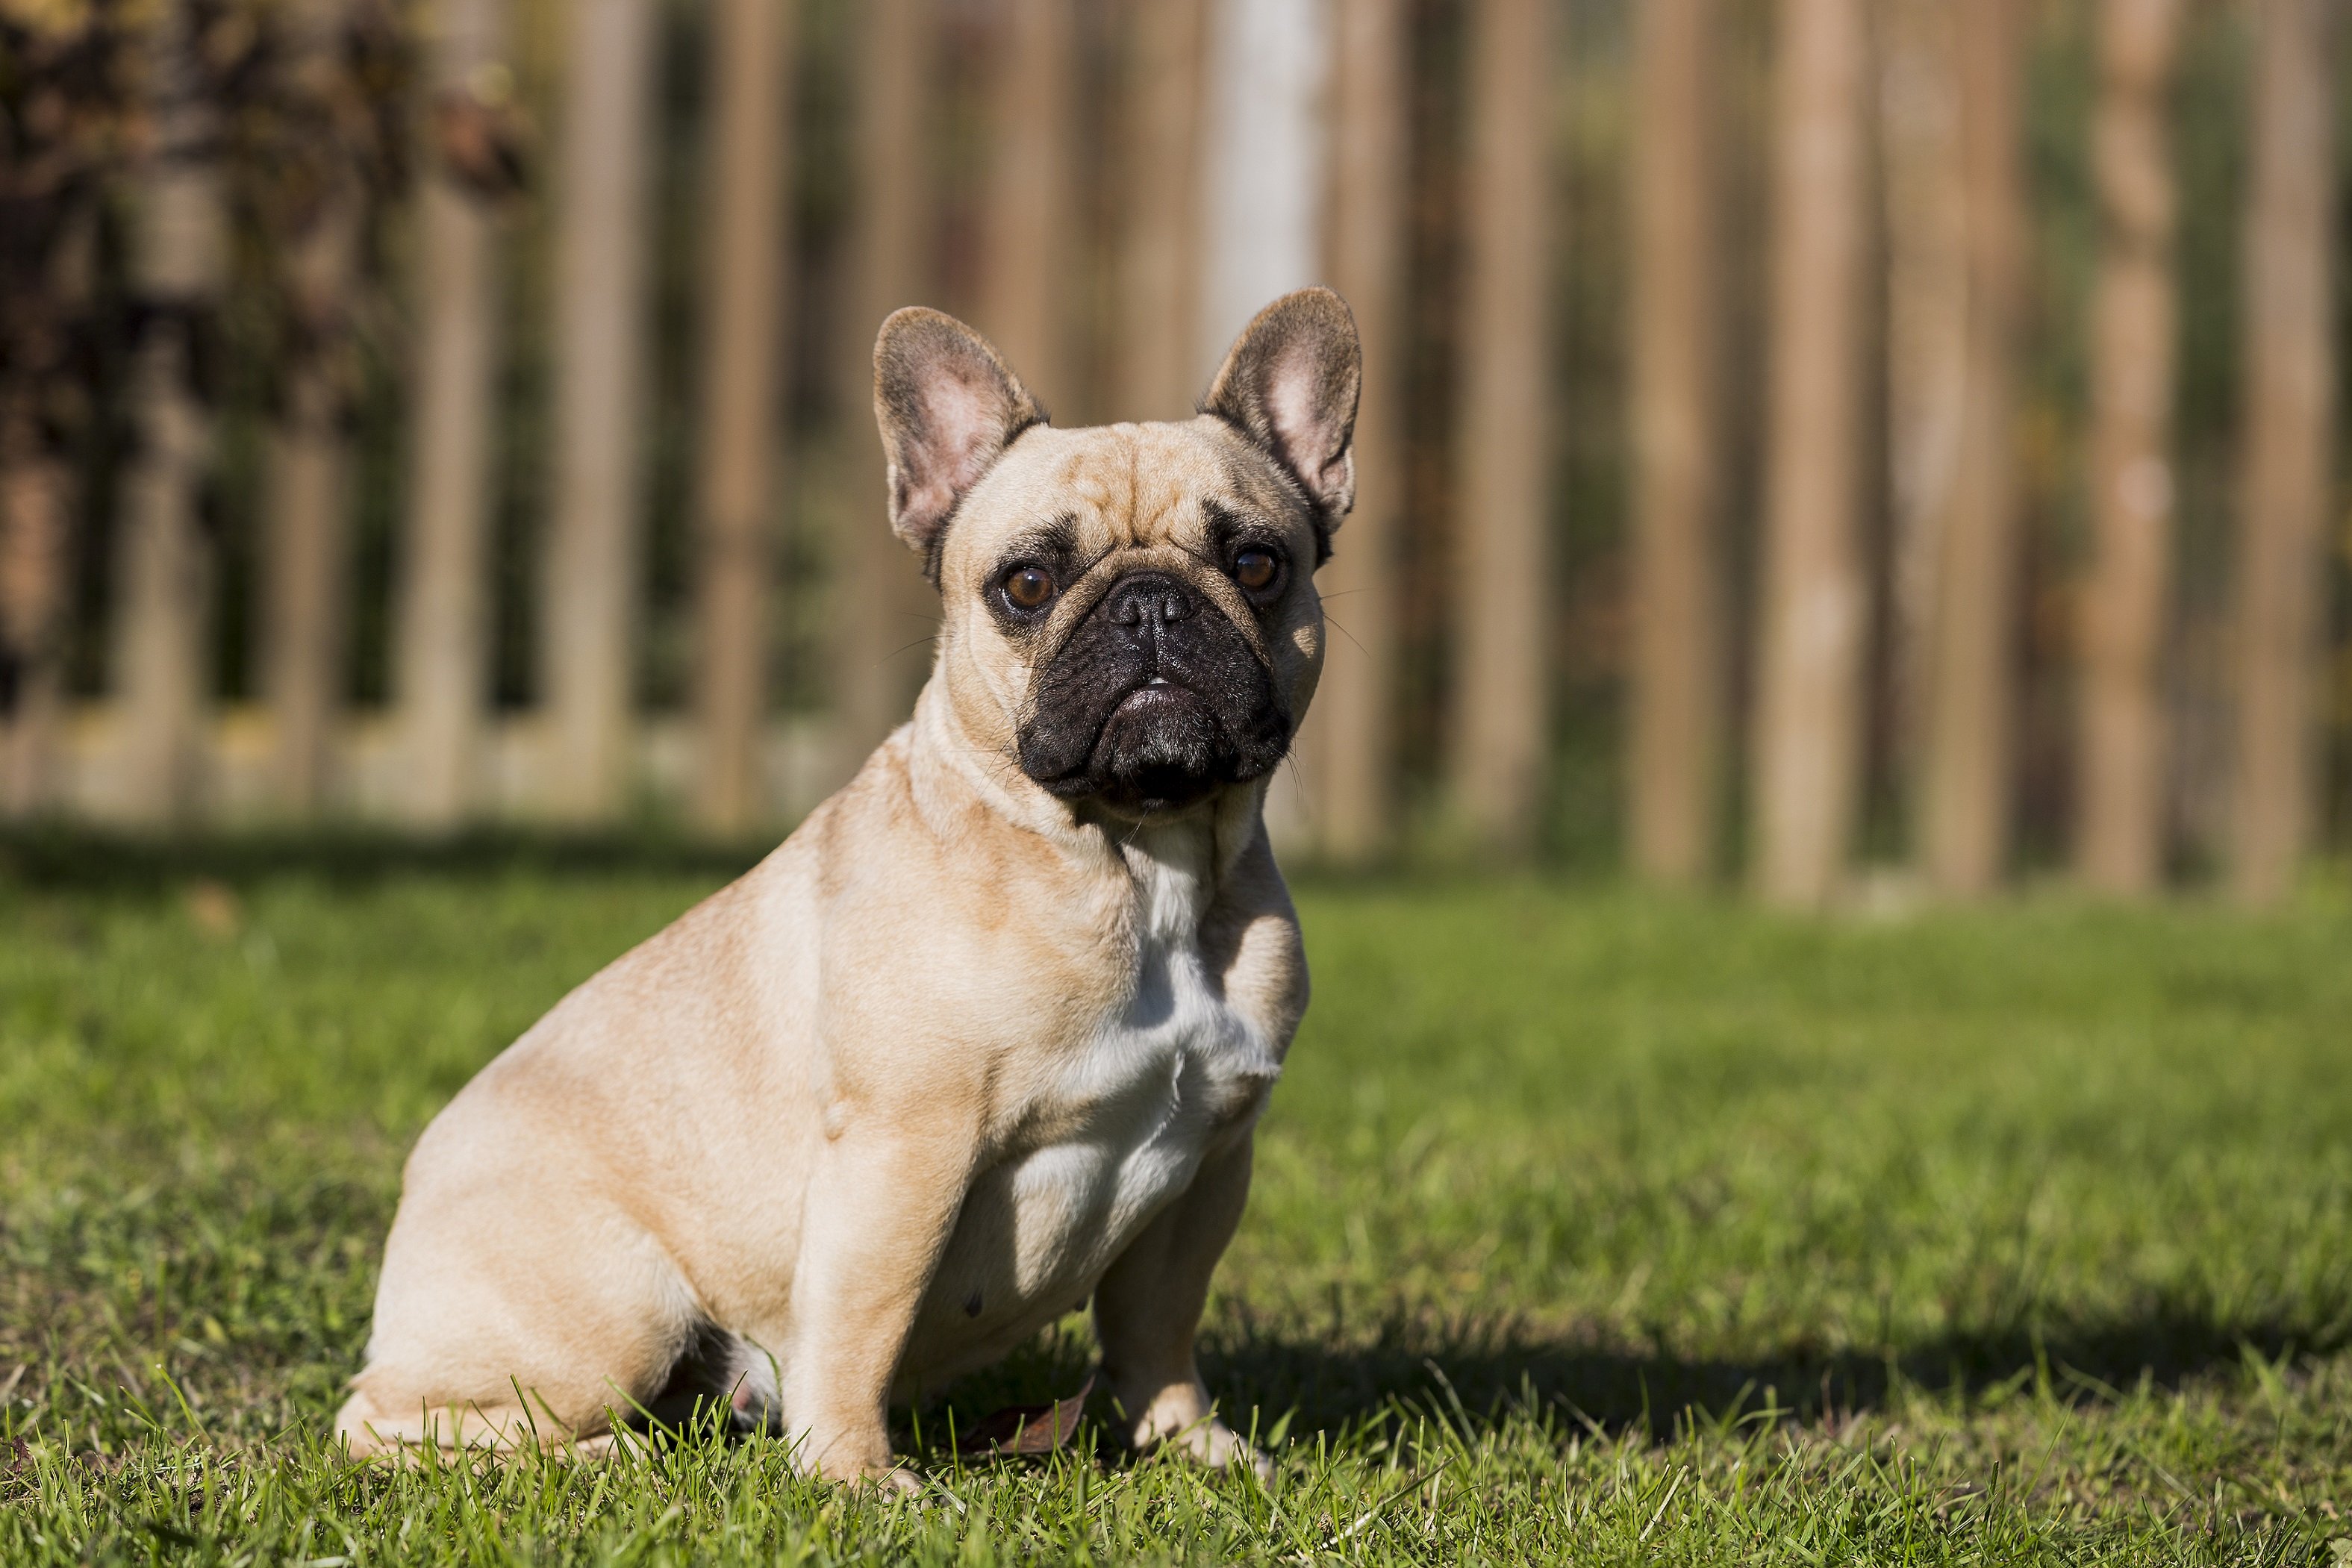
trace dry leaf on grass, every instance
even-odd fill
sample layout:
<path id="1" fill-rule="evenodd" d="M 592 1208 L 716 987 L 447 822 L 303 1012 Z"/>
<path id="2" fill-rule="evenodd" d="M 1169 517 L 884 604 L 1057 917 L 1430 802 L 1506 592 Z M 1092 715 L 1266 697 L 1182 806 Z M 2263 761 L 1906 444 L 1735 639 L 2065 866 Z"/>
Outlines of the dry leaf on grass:
<path id="1" fill-rule="evenodd" d="M 966 1454 L 1044 1455 L 1064 1447 L 1076 1431 L 1094 1384 L 1091 1375 L 1074 1395 L 1048 1405 L 1006 1406 L 984 1417 L 971 1432 L 961 1435 L 956 1448 Z"/>

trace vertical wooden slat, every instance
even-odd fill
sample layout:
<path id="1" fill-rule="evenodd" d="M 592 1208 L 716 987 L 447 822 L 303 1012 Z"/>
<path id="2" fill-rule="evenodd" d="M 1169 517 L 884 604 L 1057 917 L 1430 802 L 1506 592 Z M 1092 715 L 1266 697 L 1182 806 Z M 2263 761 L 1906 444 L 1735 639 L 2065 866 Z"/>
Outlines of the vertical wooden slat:
<path id="1" fill-rule="evenodd" d="M 1937 605 L 1928 679 L 1921 819 L 1922 858 L 1931 884 L 1949 895 L 1978 896 L 1996 885 L 2007 866 L 2011 816 L 2018 534 L 2012 430 L 2014 343 L 2021 216 L 2017 168 L 2019 61 L 2014 0 L 1972 0 L 1958 11 L 1962 180 L 1968 285 L 1965 383 L 1953 509 L 1942 534 Z"/>
<path id="2" fill-rule="evenodd" d="M 837 507 L 836 684 L 845 760 L 859 759 L 905 717 L 931 661 L 929 636 L 937 627 L 938 601 L 922 580 L 919 564 L 888 527 L 881 445 L 871 418 L 872 347 L 882 320 L 898 307 L 926 303 L 931 270 L 932 183 L 925 143 L 936 26 L 930 0 L 873 0 L 858 8 L 858 97 L 856 119 L 852 312 L 843 326 L 837 406 L 845 423 Z"/>
<path id="3" fill-rule="evenodd" d="M 63 703 L 62 655 L 68 594 L 68 517 L 72 493 L 70 471 L 40 426 L 30 389 L 19 386 L 0 396 L 0 654 L 13 662 L 14 688 L 8 711 L 0 715 L 0 816 L 23 817 L 39 814 L 55 804 L 56 755 Z"/>
<path id="4" fill-rule="evenodd" d="M 1754 879 L 1760 895 L 1779 904 L 1820 906 L 1837 891 L 1853 841 L 1860 747 L 1860 660 L 1866 605 L 1856 537 L 1864 165 L 1863 144 L 1864 32 L 1862 0 L 1780 0 L 1777 45 L 1771 289 L 1762 622 L 1754 758 Z"/>
<path id="5" fill-rule="evenodd" d="M 326 784 L 331 731 L 340 705 L 344 633 L 349 489 L 348 401 L 341 361 L 364 211 L 355 171 L 337 158 L 306 228 L 291 239 L 284 269 L 289 333 L 283 401 L 270 435 L 264 688 L 274 718 L 274 782 L 279 809 L 302 816 L 317 810 Z M 348 20 L 348 0 L 301 0 L 288 12 L 288 73 L 303 100 L 331 109 L 348 89 L 342 68 Z"/>
<path id="6" fill-rule="evenodd" d="M 1025 384 L 1066 424 L 1076 415 L 1070 348 L 1074 320 L 1070 291 L 1076 243 L 1074 181 L 1074 96 L 1076 70 L 1074 0 L 1005 0 L 1006 27 L 994 85 L 992 164 L 989 177 L 982 291 L 973 324 L 995 344 Z"/>
<path id="7" fill-rule="evenodd" d="M 119 590 L 114 607 L 115 677 L 125 735 L 121 806 L 132 819 L 152 822 L 183 817 L 192 807 L 198 780 L 200 728 L 208 694 L 206 637 L 212 573 L 197 511 L 210 451 L 210 418 L 192 382 L 198 319 L 215 303 L 227 265 L 226 226 L 216 160 L 217 114 L 203 77 L 194 9 L 174 5 L 152 26 L 145 82 L 152 139 L 138 172 L 131 285 L 147 316 L 130 372 L 135 451 L 123 478 Z"/>
<path id="8" fill-rule="evenodd" d="M 1117 284 L 1119 304 L 1111 418 L 1134 420 L 1185 418 L 1204 389 L 1197 363 L 1202 101 L 1207 0 L 1129 0 L 1122 142 L 1121 230 L 1118 245 Z"/>
<path id="9" fill-rule="evenodd" d="M 589 820 L 613 817 L 627 800 L 633 719 L 635 632 L 639 617 L 640 449 L 646 353 L 646 170 L 650 144 L 656 37 L 653 0 L 583 0 L 571 10 L 566 107 L 561 129 L 556 268 L 553 506 L 545 546 L 541 682 L 551 742 L 548 805 L 561 818 Z"/>
<path id="10" fill-rule="evenodd" d="M 8 374 L 0 377 L 0 655 L 12 664 L 13 690 L 0 722 L 0 815 L 27 818 L 55 810 L 61 802 L 59 761 L 65 704 L 65 656 L 70 615 L 72 541 L 77 489 L 67 446 L 48 425 L 49 396 L 73 375 L 74 319 L 90 301 L 97 254 L 99 204 L 83 201 L 48 214 L 34 281 L 44 296 L 37 304 L 19 299 Z"/>
<path id="11" fill-rule="evenodd" d="M 1551 444 L 1549 412 L 1550 179 L 1553 75 L 1547 0 L 1481 0 L 1473 12 L 1465 298 L 1457 456 L 1455 631 L 1458 648 L 1452 695 L 1455 730 L 1450 782 L 1456 812 L 1476 840 L 1491 850 L 1519 853 L 1535 843 L 1548 737 L 1545 604 L 1550 597 L 1546 540 Z"/>
<path id="12" fill-rule="evenodd" d="M 761 816 L 760 742 L 765 707 L 766 620 L 773 501 L 783 458 L 776 419 L 779 375 L 784 350 L 778 329 L 792 263 L 783 214 L 784 173 L 791 167 L 791 89 L 797 6 L 785 0 L 719 0 L 713 17 L 709 69 L 716 98 L 711 158 L 709 288 L 706 318 L 698 620 L 700 662 L 698 697 L 703 749 L 696 800 L 703 825 L 718 831 L 739 831 Z"/>
<path id="13" fill-rule="evenodd" d="M 497 273 L 497 221 L 485 195 L 468 183 L 463 163 L 467 126 L 478 128 L 505 101 L 506 0 L 446 0 L 432 11 L 426 46 L 434 112 L 417 212 L 419 345 L 414 392 L 415 428 L 397 621 L 394 687 L 404 769 L 396 811 L 416 826 L 446 829 L 478 810 L 483 735 L 488 697 L 488 529 L 494 423 L 494 382 L 502 334 Z"/>
<path id="14" fill-rule="evenodd" d="M 1394 809 L 1397 561 L 1402 525 L 1403 434 L 1400 418 L 1409 92 L 1404 7 L 1400 0 L 1350 0 L 1335 8 L 1328 276 L 1354 310 L 1364 346 L 1365 377 L 1356 431 L 1357 492 L 1354 510 L 1335 538 L 1335 555 L 1318 575 L 1329 624 L 1322 678 L 1300 740 L 1314 796 L 1313 824 L 1318 850 L 1338 862 L 1359 863 L 1378 854 L 1391 841 Z"/>
<path id="15" fill-rule="evenodd" d="M 1892 721 L 1888 741 L 1896 775 L 1916 788 L 1925 743 L 1927 674 L 1931 665 L 1943 534 L 1952 511 L 1967 396 L 1968 273 L 1957 58 L 1958 8 L 1946 0 L 1888 0 L 1872 14 L 1877 82 L 1882 227 L 1885 270 L 1885 430 L 1889 512 L 1886 695 Z"/>
<path id="16" fill-rule="evenodd" d="M 1327 146 L 1321 99 L 1329 69 L 1327 16 L 1320 0 L 1222 0 L 1213 8 L 1207 42 L 1202 292 L 1196 344 L 1195 389 L 1203 390 L 1235 337 L 1258 310 L 1282 293 L 1320 280 Z"/>
<path id="17" fill-rule="evenodd" d="M 2167 745 L 2161 676 L 2171 570 L 2174 489 L 2172 455 L 2177 298 L 2173 266 L 2176 199 L 2168 124 L 2168 99 L 2183 11 L 2182 0 L 2103 0 L 2098 19 L 2099 88 L 2094 131 L 2094 164 L 2102 238 L 2093 314 L 2091 511 L 2095 553 L 2083 603 L 2083 687 L 2074 854 L 2084 882 L 2105 893 L 2139 896 L 2158 890 L 2163 878 Z"/>
<path id="18" fill-rule="evenodd" d="M 1643 875 L 1685 886 L 1705 877 L 1714 851 L 1721 728 L 1719 547 L 1717 518 L 1722 441 L 1717 421 L 1713 37 L 1719 24 L 1714 0 L 1646 0 L 1636 16 L 1632 389 L 1635 500 L 1633 595 L 1636 625 L 1629 789 L 1633 862 Z"/>
<path id="19" fill-rule="evenodd" d="M 2239 660 L 2231 885 L 2246 903 L 2273 902 L 2289 891 L 2315 830 L 2325 540 L 2332 509 L 2335 316 L 2333 296 L 2335 6 L 2330 0 L 2263 0 L 2258 10 L 2258 57 L 2252 89 L 2252 186 L 2243 235 L 2244 341 L 2243 465 L 2235 605 Z"/>

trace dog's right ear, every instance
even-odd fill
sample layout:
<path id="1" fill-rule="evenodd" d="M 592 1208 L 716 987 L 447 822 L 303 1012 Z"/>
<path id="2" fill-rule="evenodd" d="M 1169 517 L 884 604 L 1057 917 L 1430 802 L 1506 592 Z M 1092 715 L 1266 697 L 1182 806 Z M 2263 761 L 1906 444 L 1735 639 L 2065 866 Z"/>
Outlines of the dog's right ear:
<path id="1" fill-rule="evenodd" d="M 1024 429 L 1046 423 L 1046 414 L 986 340 L 959 320 L 935 309 L 910 308 L 896 311 L 884 322 L 875 349 L 875 410 L 887 460 L 891 527 L 902 540 L 927 557 L 933 577 L 946 524 L 963 497 Z"/>
<path id="2" fill-rule="evenodd" d="M 1355 483 L 1352 439 L 1362 376 L 1361 350 L 1353 313 L 1337 292 L 1318 286 L 1289 292 L 1259 312 L 1234 344 L 1202 404 L 1202 412 L 1223 419 L 1281 463 L 1298 482 L 1317 509 L 1318 538 L 1327 551 L 1328 536 L 1353 506 Z"/>

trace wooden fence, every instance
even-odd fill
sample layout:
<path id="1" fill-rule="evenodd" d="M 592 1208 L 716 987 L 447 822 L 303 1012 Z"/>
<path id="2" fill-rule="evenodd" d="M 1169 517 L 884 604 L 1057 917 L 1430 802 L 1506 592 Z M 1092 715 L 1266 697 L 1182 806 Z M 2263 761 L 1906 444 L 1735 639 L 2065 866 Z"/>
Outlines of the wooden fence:
<path id="1" fill-rule="evenodd" d="M 1359 439 L 1361 500 L 1320 580 L 1341 634 L 1274 814 L 1295 850 L 1361 862 L 1414 838 L 1515 859 L 1556 844 L 1586 800 L 1561 782 L 1582 735 L 1622 756 L 1613 797 L 1633 865 L 1669 883 L 1744 874 L 1775 902 L 1828 904 L 1874 858 L 1952 897 L 1982 894 L 2018 875 L 2039 809 L 2089 886 L 2146 894 L 2209 852 L 2248 900 L 2283 895 L 2327 833 L 2337 600 L 2335 8 L 2326 0 L 282 0 L 230 7 L 59 5 L 4 25 L 19 61 L 5 179 L 14 221 L 0 383 L 0 639 L 7 647 L 5 807 L 148 825 L 352 816 L 440 830 L 485 816 L 596 823 L 672 810 L 723 833 L 784 822 L 823 796 L 905 711 L 927 665 L 930 595 L 882 523 L 878 450 L 865 424 L 871 329 L 898 304 L 943 301 L 991 333 L 1053 409 L 1072 417 L 1181 417 L 1239 321 L 1281 288 L 1329 280 L 1355 302 L 1371 364 Z M 2185 213 L 2175 131 L 2192 37 L 2248 43 L 2229 93 L 2242 199 Z M 2182 575 L 2192 417 L 2227 427 L 2223 612 Z M 2199 368 L 2213 308 L 2178 282 L 2219 225 L 2236 257 L 2226 377 Z M 209 361 L 237 312 L 267 314 L 265 394 L 236 406 Z M 2027 144 L 2053 124 L 2084 141 L 2088 211 L 2076 221 L 2037 183 Z M 228 591 L 220 476 L 242 450 L 254 475 L 241 590 Z M 2046 337 L 2082 343 L 2081 404 L 2049 438 Z M 38 111 L 41 91 L 133 131 L 85 156 Z M 2079 298 L 2048 282 L 2051 235 L 2071 222 L 2094 238 Z M 2081 58 L 2079 104 L 2036 101 L 2030 60 Z M 348 673 L 363 632 L 381 643 L 382 700 L 360 701 Z M 527 577 L 528 659 L 499 616 Z M 2057 730 L 2061 804 L 2032 807 Z M 220 677 L 225 605 L 246 675 Z"/>

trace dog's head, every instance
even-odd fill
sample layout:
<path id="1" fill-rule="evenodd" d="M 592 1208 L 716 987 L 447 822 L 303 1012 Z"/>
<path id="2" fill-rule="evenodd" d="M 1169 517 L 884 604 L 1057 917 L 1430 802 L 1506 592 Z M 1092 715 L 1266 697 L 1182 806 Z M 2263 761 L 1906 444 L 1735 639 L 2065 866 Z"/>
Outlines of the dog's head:
<path id="1" fill-rule="evenodd" d="M 1283 758 L 1321 669 L 1324 622 L 1312 578 L 1353 497 L 1352 431 L 1361 371 L 1354 319 L 1336 293 L 1312 288 L 1285 296 L 1258 315 L 1233 347 L 1193 421 L 1056 430 L 992 348 L 963 324 L 933 310 L 901 309 L 884 325 L 877 348 L 877 411 L 888 459 L 893 529 L 923 557 L 944 601 L 940 676 L 968 738 L 1014 760 L 1024 774 L 1055 795 L 1130 817 L 1180 812 L 1268 774 Z"/>

